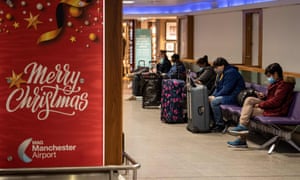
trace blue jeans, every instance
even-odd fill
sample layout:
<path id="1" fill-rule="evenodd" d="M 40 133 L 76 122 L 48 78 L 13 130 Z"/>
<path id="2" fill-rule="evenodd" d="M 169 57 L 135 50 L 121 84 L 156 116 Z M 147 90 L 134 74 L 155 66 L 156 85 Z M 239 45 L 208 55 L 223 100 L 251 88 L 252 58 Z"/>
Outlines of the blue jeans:
<path id="1" fill-rule="evenodd" d="M 212 113 L 213 117 L 214 121 L 215 121 L 216 125 L 223 126 L 224 126 L 224 122 L 222 116 L 220 105 L 222 104 L 222 101 L 223 97 L 221 96 L 217 96 L 219 97 L 215 97 L 215 99 L 214 99 L 210 102 L 210 106 L 213 114 Z"/>

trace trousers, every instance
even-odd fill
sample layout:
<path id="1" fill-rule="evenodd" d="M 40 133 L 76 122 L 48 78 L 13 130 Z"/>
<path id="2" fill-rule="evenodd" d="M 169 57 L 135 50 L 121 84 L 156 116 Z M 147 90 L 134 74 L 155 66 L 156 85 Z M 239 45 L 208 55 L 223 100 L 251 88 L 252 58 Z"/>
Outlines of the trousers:
<path id="1" fill-rule="evenodd" d="M 242 108 L 240 117 L 239 122 L 241 124 L 245 126 L 248 126 L 250 121 L 250 119 L 252 116 L 256 116 L 261 115 L 263 114 L 264 110 L 258 107 L 254 107 L 255 104 L 259 104 L 262 100 L 258 98 L 254 97 L 247 97 L 245 101 Z"/>

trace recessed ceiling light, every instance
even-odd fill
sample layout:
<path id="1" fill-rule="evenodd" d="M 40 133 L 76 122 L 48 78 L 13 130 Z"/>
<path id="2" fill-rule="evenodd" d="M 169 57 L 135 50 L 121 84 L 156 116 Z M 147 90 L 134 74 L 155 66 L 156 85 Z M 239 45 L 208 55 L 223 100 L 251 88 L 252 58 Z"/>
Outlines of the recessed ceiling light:
<path id="1" fill-rule="evenodd" d="M 136 2 L 132 0 L 123 0 L 123 4 L 132 4 Z"/>

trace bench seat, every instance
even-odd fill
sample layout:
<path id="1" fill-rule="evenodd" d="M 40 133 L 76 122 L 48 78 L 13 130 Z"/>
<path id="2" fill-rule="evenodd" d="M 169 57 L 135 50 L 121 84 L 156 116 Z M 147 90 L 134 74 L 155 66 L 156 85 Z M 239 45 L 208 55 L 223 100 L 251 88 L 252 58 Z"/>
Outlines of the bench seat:
<path id="1" fill-rule="evenodd" d="M 265 124 L 270 124 L 285 125 L 289 125 L 287 126 L 294 125 L 298 125 L 300 124 L 300 120 L 298 119 L 296 119 L 292 117 L 276 117 L 260 116 L 257 116 L 253 117 L 253 119 L 261 122 Z"/>
<path id="2" fill-rule="evenodd" d="M 242 108 L 238 106 L 234 105 L 221 105 L 221 109 L 229 111 L 232 113 L 240 114 L 241 112 L 241 110 Z"/>
<path id="3" fill-rule="evenodd" d="M 293 97 L 293 101 L 290 107 L 288 115 L 285 117 L 257 116 L 253 117 L 250 121 L 249 128 L 251 130 L 258 130 L 264 132 L 269 133 L 273 135 L 273 137 L 262 145 L 261 148 L 266 148 L 270 146 L 268 153 L 271 154 L 279 140 L 284 140 L 290 144 L 296 149 L 300 152 L 300 147 L 292 141 L 292 136 L 295 131 L 300 127 L 300 92 L 295 92 Z M 242 108 L 236 105 L 221 105 L 222 114 L 225 121 L 233 120 L 234 122 L 238 123 L 241 111 Z M 250 86 L 258 91 L 265 92 L 266 87 L 261 85 L 255 84 L 251 84 Z M 291 128 L 286 128 L 286 126 L 293 127 Z"/>

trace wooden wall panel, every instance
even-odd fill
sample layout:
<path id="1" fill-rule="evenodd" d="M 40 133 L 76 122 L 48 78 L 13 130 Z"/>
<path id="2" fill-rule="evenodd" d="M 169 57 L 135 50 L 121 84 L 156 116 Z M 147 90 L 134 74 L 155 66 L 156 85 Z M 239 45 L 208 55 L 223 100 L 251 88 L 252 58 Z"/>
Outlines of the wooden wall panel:
<path id="1" fill-rule="evenodd" d="M 194 53 L 194 16 L 182 16 L 178 18 L 178 50 L 181 57 L 181 58 L 188 59 L 193 59 Z M 184 42 L 184 43 L 182 42 L 183 40 Z"/>
<path id="2" fill-rule="evenodd" d="M 122 22 L 122 4 L 121 0 L 105 0 L 105 165 L 118 165 L 122 163 L 122 153 L 123 151 L 122 146 L 122 66 L 121 54 L 122 48 Z"/>

